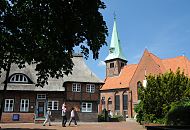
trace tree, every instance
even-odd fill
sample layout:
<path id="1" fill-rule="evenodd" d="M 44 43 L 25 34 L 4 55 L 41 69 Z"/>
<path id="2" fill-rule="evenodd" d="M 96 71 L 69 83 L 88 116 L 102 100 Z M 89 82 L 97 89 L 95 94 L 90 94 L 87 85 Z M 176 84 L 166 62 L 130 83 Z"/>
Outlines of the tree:
<path id="1" fill-rule="evenodd" d="M 2 96 L 0 112 L 0 119 L 2 114 L 2 110 L 4 106 L 4 97 L 6 93 L 7 86 L 10 68 L 12 64 L 16 64 L 20 68 L 24 68 L 26 64 L 36 64 L 36 70 L 38 73 L 37 85 L 42 87 L 47 83 L 49 77 L 57 77 L 55 78 L 63 77 L 63 75 L 71 73 L 73 65 L 71 58 L 74 51 L 74 46 L 80 46 L 82 52 L 87 58 L 90 50 L 92 51 L 94 60 L 98 58 L 99 51 L 102 46 L 107 44 L 105 40 L 108 33 L 105 21 L 104 22 L 103 17 L 99 11 L 99 9 L 105 9 L 105 4 L 99 0 L 91 0 L 90 2 L 87 0 L 1 0 L 0 3 L 0 71 L 6 71 L 6 75 L 4 84 L 4 88 Z"/>
<path id="2" fill-rule="evenodd" d="M 137 112 L 142 111 L 143 113 L 140 120 L 141 121 L 143 120 L 149 122 L 154 122 L 163 121 L 163 120 L 169 111 L 171 107 L 171 104 L 175 102 L 181 101 L 187 98 L 190 98 L 188 91 L 190 87 L 190 80 L 187 76 L 186 77 L 182 71 L 181 73 L 179 68 L 175 73 L 171 71 L 164 74 L 156 75 L 153 76 L 151 75 L 147 77 L 147 86 L 148 87 L 144 88 L 141 87 L 140 92 L 140 99 L 141 101 L 138 107 L 138 108 Z"/>

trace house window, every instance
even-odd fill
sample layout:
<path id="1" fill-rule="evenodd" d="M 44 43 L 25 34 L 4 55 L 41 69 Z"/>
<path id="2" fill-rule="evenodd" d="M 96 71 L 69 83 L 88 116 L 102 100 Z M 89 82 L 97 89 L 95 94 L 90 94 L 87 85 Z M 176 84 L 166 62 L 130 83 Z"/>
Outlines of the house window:
<path id="1" fill-rule="evenodd" d="M 123 95 L 123 110 L 128 110 L 128 95 Z"/>
<path id="2" fill-rule="evenodd" d="M 81 84 L 77 83 L 73 83 L 72 86 L 72 91 L 75 92 L 81 92 Z"/>
<path id="3" fill-rule="evenodd" d="M 119 95 L 115 95 L 115 110 L 120 110 L 120 96 Z"/>
<path id="4" fill-rule="evenodd" d="M 84 102 L 82 104 L 82 112 L 92 112 L 92 103 L 88 103 Z"/>
<path id="5" fill-rule="evenodd" d="M 110 63 L 110 68 L 114 68 L 114 63 Z"/>
<path id="6" fill-rule="evenodd" d="M 93 84 L 87 84 L 86 87 L 86 92 L 93 93 L 95 92 L 95 85 Z"/>
<path id="7" fill-rule="evenodd" d="M 4 111 L 7 112 L 12 112 L 13 110 L 14 103 L 14 99 L 5 99 L 5 104 Z"/>
<path id="8" fill-rule="evenodd" d="M 21 74 L 15 74 L 10 78 L 10 82 L 17 82 L 24 83 L 28 83 L 28 79 L 25 75 Z"/>
<path id="9" fill-rule="evenodd" d="M 20 107 L 20 111 L 23 112 L 28 112 L 29 110 L 29 99 L 21 99 Z"/>
<path id="10" fill-rule="evenodd" d="M 50 108 L 52 110 L 58 110 L 58 101 L 48 101 L 48 108 Z"/>
<path id="11" fill-rule="evenodd" d="M 46 99 L 46 94 L 37 94 L 37 99 Z"/>

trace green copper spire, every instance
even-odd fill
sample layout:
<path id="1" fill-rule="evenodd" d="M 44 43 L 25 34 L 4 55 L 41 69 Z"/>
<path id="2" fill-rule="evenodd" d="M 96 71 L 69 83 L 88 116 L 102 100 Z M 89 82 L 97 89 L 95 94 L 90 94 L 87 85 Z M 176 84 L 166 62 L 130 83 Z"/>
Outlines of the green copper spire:
<path id="1" fill-rule="evenodd" d="M 116 24 L 116 18 L 114 14 L 114 22 L 111 41 L 109 52 L 109 55 L 106 57 L 105 61 L 119 58 L 120 59 L 127 61 L 122 52 L 121 46 L 120 45 L 120 41 L 118 35 Z"/>

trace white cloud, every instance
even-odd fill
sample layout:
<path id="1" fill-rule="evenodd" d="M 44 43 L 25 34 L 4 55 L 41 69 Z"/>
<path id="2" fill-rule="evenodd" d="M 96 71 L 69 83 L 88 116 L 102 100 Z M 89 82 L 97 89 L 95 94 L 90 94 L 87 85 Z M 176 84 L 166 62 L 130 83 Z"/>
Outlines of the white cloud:
<path id="1" fill-rule="evenodd" d="M 98 66 L 105 66 L 106 65 L 105 62 L 100 60 L 98 63 Z"/>

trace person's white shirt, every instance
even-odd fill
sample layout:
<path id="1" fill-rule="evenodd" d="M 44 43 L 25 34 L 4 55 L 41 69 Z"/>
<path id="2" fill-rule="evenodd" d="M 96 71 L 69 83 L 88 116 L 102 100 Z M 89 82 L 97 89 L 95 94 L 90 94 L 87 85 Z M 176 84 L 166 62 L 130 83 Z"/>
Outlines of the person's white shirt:
<path id="1" fill-rule="evenodd" d="M 62 106 L 62 111 L 65 107 L 65 103 L 63 103 Z"/>
<path id="2" fill-rule="evenodd" d="M 74 111 L 73 109 L 71 112 L 71 117 L 74 117 L 75 116 Z"/>

